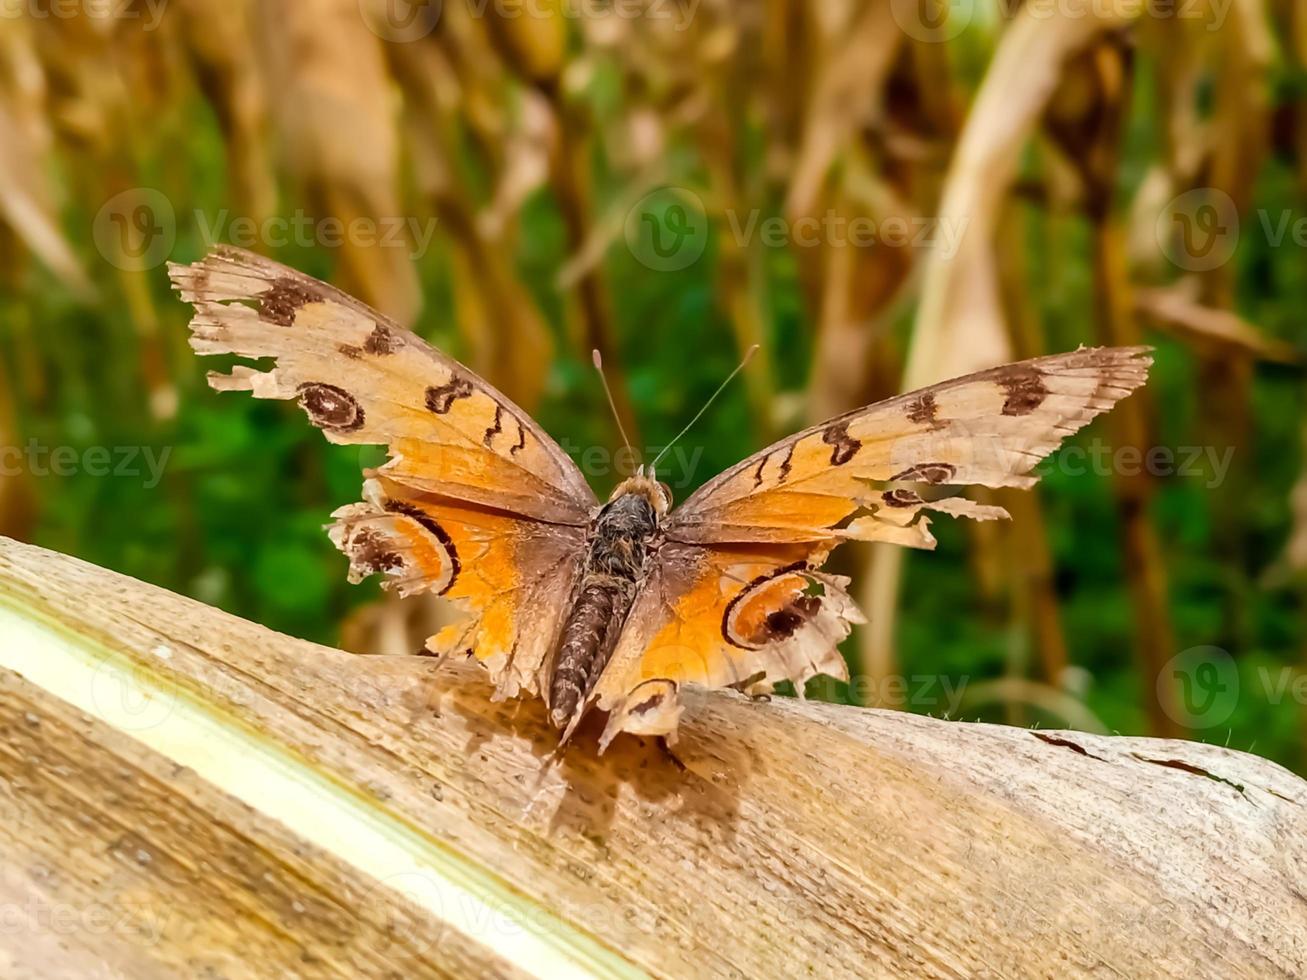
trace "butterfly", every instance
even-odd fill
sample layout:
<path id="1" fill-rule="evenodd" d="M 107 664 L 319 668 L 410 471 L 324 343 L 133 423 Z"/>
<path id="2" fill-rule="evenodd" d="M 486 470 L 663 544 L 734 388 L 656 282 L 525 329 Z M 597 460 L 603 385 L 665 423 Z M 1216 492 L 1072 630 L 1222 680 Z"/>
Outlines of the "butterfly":
<path id="1" fill-rule="evenodd" d="M 802 686 L 819 673 L 848 679 L 838 645 L 863 618 L 847 592 L 848 579 L 821 570 L 835 547 L 853 539 L 932 549 L 928 511 L 981 520 L 1009 517 L 1002 508 L 940 493 L 946 486 L 1030 487 L 1035 465 L 1071 435 L 1145 382 L 1152 358 L 1144 347 L 1085 349 L 996 367 L 863 407 L 791 435 L 716 476 L 678 507 L 651 467 L 643 467 L 601 503 L 571 459 L 528 414 L 467 368 L 342 291 L 253 253 L 221 245 L 194 265 L 169 264 L 173 285 L 195 309 L 190 344 L 200 354 L 274 360 L 266 370 L 244 364 L 208 377 L 215 390 L 246 390 L 258 398 L 295 400 L 331 443 L 385 445 L 388 461 L 365 474 L 361 501 L 335 510 L 329 538 L 348 558 L 351 582 L 378 573 L 398 595 L 433 593 L 455 603 L 466 615 L 426 641 L 432 654 L 469 654 L 488 670 L 497 698 L 541 697 L 564 742 L 591 709 L 607 714 L 600 751 L 621 731 L 674 738 L 682 710 L 677 693 L 686 683 L 764 693 L 783 680 Z"/>

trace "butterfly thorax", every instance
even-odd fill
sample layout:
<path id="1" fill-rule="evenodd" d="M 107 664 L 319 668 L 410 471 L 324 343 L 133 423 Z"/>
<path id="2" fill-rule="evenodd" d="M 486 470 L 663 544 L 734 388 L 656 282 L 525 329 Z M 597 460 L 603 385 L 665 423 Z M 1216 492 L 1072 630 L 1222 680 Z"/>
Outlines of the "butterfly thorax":
<path id="1" fill-rule="evenodd" d="M 611 656 L 648 565 L 658 534 L 659 518 L 666 509 L 663 493 L 655 484 L 648 488 L 643 480 L 639 486 L 622 485 L 594 519 L 589 532 L 586 555 L 572 604 L 565 618 L 551 676 L 549 703 L 554 724 L 564 727 L 581 711 L 597 678 Z"/>

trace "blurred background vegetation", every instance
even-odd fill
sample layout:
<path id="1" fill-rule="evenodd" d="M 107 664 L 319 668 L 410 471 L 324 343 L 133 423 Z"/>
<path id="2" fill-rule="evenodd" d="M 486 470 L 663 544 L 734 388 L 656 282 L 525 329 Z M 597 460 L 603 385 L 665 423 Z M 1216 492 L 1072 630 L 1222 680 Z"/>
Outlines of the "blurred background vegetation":
<path id="1" fill-rule="evenodd" d="M 1251 750 L 1307 773 L 1307 487 L 1300 318 L 1307 301 L 1307 12 L 1296 0 L 1182 0 L 1149 4 L 1055 0 L 449 0 L 435 6 L 401 0 L 5 0 L 0 5 L 0 447 L 0 531 L 157 583 L 290 633 L 367 652 L 414 651 L 435 611 L 345 584 L 345 562 L 321 532 L 331 508 L 358 498 L 359 470 L 379 457 L 326 444 L 293 407 L 208 391 L 162 262 L 196 260 L 214 240 L 246 245 L 341 285 L 483 373 L 541 419 L 605 494 L 619 476 L 594 449 L 618 444 L 588 353 L 602 349 L 627 426 L 640 447 L 661 447 L 755 341 L 764 352 L 690 436 L 669 474 L 679 496 L 786 431 L 897 391 L 1020 357 L 1088 344 L 1148 342 L 1159 349 L 1152 382 L 1047 464 L 1037 493 L 993 493 L 1016 517 L 1004 526 L 938 521 L 936 554 L 851 548 L 839 558 L 871 620 L 847 644 L 855 685 L 812 684 L 813 696 L 1028 725 L 1192 737 Z"/>

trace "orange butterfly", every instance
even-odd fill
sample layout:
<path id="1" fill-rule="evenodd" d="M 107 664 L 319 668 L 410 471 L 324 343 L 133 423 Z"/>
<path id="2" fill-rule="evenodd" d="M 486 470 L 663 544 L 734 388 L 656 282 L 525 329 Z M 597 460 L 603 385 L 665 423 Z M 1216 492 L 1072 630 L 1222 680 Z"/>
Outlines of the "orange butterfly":
<path id="1" fill-rule="evenodd" d="M 601 748 L 620 731 L 674 737 L 679 718 L 678 688 L 685 683 L 763 691 L 786 679 L 799 689 L 817 673 L 848 679 L 837 646 L 863 618 L 846 592 L 847 579 L 820 571 L 834 547 L 850 539 L 932 548 L 927 509 L 983 520 L 1008 517 L 1004 510 L 956 496 L 933 500 L 922 492 L 942 485 L 1031 486 L 1031 469 L 1064 439 L 1144 383 L 1151 361 L 1146 348 L 1084 350 L 1001 366 L 862 408 L 790 436 L 722 473 L 673 511 L 669 489 L 643 468 L 600 504 L 575 464 L 528 415 L 477 375 L 358 301 L 317 280 L 243 250 L 222 246 L 194 266 L 169 265 L 175 287 L 196 308 L 191 345 L 199 353 L 276 359 L 266 372 L 243 365 L 209 378 L 214 389 L 251 391 L 258 398 L 295 399 L 332 443 L 387 445 L 389 461 L 366 476 L 362 502 L 336 510 L 329 537 L 349 557 L 351 582 L 379 572 L 400 595 L 431 592 L 457 602 L 469 615 L 427 641 L 433 653 L 467 652 L 487 667 L 502 699 L 527 694 L 544 698 L 565 739 L 592 706 L 608 713 Z"/>

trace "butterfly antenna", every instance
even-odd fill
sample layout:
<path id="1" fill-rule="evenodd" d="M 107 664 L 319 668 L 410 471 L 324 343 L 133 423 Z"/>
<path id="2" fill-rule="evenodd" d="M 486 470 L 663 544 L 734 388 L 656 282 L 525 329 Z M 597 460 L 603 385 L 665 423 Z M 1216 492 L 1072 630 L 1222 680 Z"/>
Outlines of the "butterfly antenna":
<path id="1" fill-rule="evenodd" d="M 651 475 L 655 469 L 658 463 L 669 450 L 695 425 L 722 392 L 729 384 L 747 365 L 754 355 L 759 349 L 760 345 L 754 344 L 747 351 L 739 364 L 718 387 L 695 416 L 690 421 L 662 451 L 658 454 L 649 468 Z"/>
<path id="2" fill-rule="evenodd" d="M 634 456 L 634 451 L 625 430 L 606 376 L 604 372 L 601 353 L 598 349 L 592 349 L 592 361 L 598 373 L 618 430 L 626 449 Z"/>

